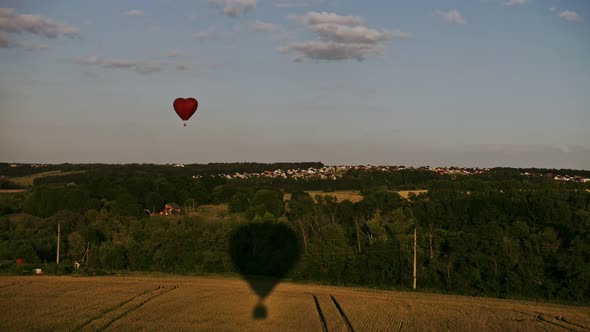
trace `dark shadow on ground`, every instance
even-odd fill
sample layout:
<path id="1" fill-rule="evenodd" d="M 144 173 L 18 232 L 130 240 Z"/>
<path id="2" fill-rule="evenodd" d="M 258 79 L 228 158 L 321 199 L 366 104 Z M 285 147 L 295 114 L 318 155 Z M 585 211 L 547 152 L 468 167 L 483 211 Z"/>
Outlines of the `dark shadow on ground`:
<path id="1" fill-rule="evenodd" d="M 259 301 L 254 310 L 253 315 L 254 319 L 264 319 L 267 315 L 267 310 L 263 303 L 264 299 L 269 295 L 277 284 L 285 277 L 300 258 L 301 250 L 300 244 L 296 234 L 289 226 L 283 223 L 271 222 L 255 222 L 239 226 L 233 233 L 230 240 L 230 256 L 236 269 L 249 284 L 259 297 Z"/>

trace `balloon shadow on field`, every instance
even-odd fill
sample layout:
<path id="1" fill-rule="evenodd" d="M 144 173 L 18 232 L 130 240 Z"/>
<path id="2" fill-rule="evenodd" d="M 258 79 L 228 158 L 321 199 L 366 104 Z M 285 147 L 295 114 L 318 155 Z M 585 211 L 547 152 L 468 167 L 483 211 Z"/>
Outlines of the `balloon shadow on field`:
<path id="1" fill-rule="evenodd" d="M 276 286 L 289 272 L 299 259 L 301 254 L 301 246 L 296 234 L 289 226 L 283 223 L 271 222 L 252 222 L 240 226 L 232 233 L 230 241 L 230 256 L 236 269 L 249 284 L 252 290 L 259 296 L 259 300 L 253 311 L 253 318 L 258 319 L 263 319 L 267 317 L 267 309 L 263 302 Z"/>

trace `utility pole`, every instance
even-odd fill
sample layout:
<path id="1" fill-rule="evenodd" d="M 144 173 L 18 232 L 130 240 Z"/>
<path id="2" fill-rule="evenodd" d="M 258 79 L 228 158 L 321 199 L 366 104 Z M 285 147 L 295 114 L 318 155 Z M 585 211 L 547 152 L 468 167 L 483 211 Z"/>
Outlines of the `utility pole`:
<path id="1" fill-rule="evenodd" d="M 56 261 L 57 265 L 59 265 L 60 257 L 60 222 L 58 222 L 57 242 L 57 256 Z"/>
<path id="2" fill-rule="evenodd" d="M 414 246 L 413 273 L 413 289 L 416 289 L 416 281 L 417 277 L 416 275 L 417 255 L 417 230 L 415 225 L 414 234 Z"/>
<path id="3" fill-rule="evenodd" d="M 358 253 L 360 254 L 362 250 L 361 251 L 360 234 L 360 230 L 358 222 L 358 216 L 355 216 L 353 220 L 354 220 L 356 232 L 356 236 L 358 248 Z"/>
<path id="4" fill-rule="evenodd" d="M 432 262 L 434 254 L 433 249 L 432 231 L 432 223 L 430 223 L 430 234 L 429 232 L 430 238 L 430 259 Z"/>

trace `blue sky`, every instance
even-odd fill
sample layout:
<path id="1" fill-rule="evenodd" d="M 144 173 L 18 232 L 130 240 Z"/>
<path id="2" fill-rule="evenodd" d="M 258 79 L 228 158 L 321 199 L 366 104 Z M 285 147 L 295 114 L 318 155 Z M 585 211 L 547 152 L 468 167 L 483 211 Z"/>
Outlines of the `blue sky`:
<path id="1" fill-rule="evenodd" d="M 235 161 L 321 161 L 327 164 L 368 164 L 546 167 L 590 169 L 590 1 L 580 0 L 469 0 L 462 1 L 252 0 L 69 1 L 5 0 L 0 3 L 0 160 L 10 162 L 112 162 L 197 163 Z M 174 98 L 191 96 L 199 99 L 199 109 L 185 128 L 171 109 Z"/>

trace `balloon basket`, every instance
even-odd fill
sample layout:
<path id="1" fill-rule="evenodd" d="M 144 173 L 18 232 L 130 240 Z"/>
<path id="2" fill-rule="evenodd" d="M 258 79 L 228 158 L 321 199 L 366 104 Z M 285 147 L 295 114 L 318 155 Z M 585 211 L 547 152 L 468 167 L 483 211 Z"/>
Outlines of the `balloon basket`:
<path id="1" fill-rule="evenodd" d="M 263 304 L 259 302 L 255 307 L 253 311 L 253 318 L 256 319 L 265 319 L 267 316 L 267 308 Z"/>

